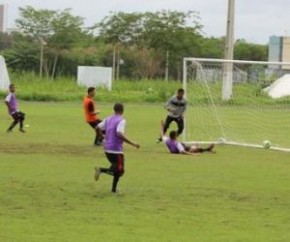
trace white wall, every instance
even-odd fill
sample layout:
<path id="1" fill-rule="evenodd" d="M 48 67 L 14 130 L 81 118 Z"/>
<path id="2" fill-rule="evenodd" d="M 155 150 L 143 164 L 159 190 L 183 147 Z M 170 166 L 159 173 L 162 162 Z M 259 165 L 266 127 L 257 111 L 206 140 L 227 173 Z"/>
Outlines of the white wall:
<path id="1" fill-rule="evenodd" d="M 0 56 L 0 90 L 4 90 L 5 91 L 9 89 L 10 81 L 9 76 L 6 65 L 5 60 L 3 56 Z"/>
<path id="2" fill-rule="evenodd" d="M 103 67 L 83 66 L 78 66 L 78 70 L 77 81 L 78 85 L 82 86 L 91 87 L 98 87 L 102 86 L 107 88 L 109 90 L 113 89 L 112 88 L 112 68 L 108 67 Z"/>

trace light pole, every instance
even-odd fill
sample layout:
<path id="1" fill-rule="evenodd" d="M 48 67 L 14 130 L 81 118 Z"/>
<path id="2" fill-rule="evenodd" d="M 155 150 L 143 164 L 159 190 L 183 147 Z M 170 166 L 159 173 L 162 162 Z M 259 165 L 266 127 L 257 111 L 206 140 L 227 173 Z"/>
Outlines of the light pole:
<path id="1" fill-rule="evenodd" d="M 167 49 L 166 54 L 166 64 L 165 77 L 165 81 L 168 81 L 169 77 L 169 52 Z"/>
<path id="2" fill-rule="evenodd" d="M 40 78 L 42 78 L 43 68 L 43 58 L 44 46 L 47 45 L 46 41 L 44 41 L 44 39 L 42 37 L 38 36 L 38 39 L 40 43 L 40 61 L 39 74 Z"/>
<path id="3" fill-rule="evenodd" d="M 229 60 L 233 60 L 234 44 L 234 18 L 235 4 L 235 0 L 228 0 L 228 4 L 227 23 L 227 29 L 225 42 L 225 54 L 224 59 Z M 225 62 L 223 66 L 223 83 L 222 96 L 222 100 L 229 100 L 232 96 L 232 85 L 233 79 L 232 81 L 233 73 L 233 63 L 231 62 Z"/>

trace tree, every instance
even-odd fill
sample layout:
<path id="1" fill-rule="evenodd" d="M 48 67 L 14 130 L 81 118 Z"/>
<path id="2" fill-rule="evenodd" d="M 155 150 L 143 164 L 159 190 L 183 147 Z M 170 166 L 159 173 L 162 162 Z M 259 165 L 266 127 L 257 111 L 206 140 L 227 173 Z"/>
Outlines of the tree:
<path id="1" fill-rule="evenodd" d="M 70 50 L 74 46 L 80 43 L 82 38 L 87 36 L 88 32 L 83 30 L 83 18 L 78 16 L 74 16 L 70 13 L 71 9 L 66 9 L 62 11 L 46 10 L 37 10 L 29 6 L 24 8 L 20 8 L 20 17 L 16 21 L 17 26 L 23 31 L 23 33 L 34 38 L 34 41 L 39 42 L 41 50 L 43 50 L 43 46 L 45 43 L 47 49 L 46 54 L 46 61 L 44 67 L 48 76 L 49 72 L 52 77 L 56 76 L 55 75 L 58 59 L 64 50 Z"/>
<path id="2" fill-rule="evenodd" d="M 4 56 L 6 60 L 7 64 L 12 70 L 21 72 L 24 71 L 36 71 L 39 61 L 39 57 L 37 47 L 37 43 L 33 41 L 32 37 L 28 36 L 24 36 L 23 34 L 19 33 L 15 33 L 10 36 L 13 40 L 10 48 L 6 48 L 2 53 Z"/>
<path id="3" fill-rule="evenodd" d="M 241 60 L 264 61 L 267 61 L 268 57 L 268 46 L 266 45 L 264 45 L 249 43 L 242 39 L 238 40 L 237 40 L 235 44 L 234 55 L 234 59 Z"/>
<path id="4" fill-rule="evenodd" d="M 225 39 L 224 37 L 220 38 L 217 38 L 211 37 L 209 38 L 203 38 L 201 42 L 201 50 L 200 57 L 207 58 L 216 58 L 220 59 L 224 58 Z"/>
<path id="5" fill-rule="evenodd" d="M 6 33 L 0 32 L 0 50 L 3 50 L 11 47 L 13 42 L 13 36 L 8 34 L 9 33 Z"/>
<path id="6" fill-rule="evenodd" d="M 193 11 L 184 12 L 174 11 L 167 11 L 163 10 L 163 11 L 152 13 L 148 12 L 145 14 L 146 18 L 145 25 L 145 31 L 144 35 L 149 48 L 152 48 L 156 50 L 164 56 L 163 62 L 166 67 L 166 77 L 169 68 L 176 71 L 175 75 L 177 79 L 181 79 L 181 65 L 183 57 L 188 56 L 197 55 L 199 52 L 199 46 L 201 35 L 200 33 L 202 26 L 199 21 L 199 14 Z"/>
<path id="7" fill-rule="evenodd" d="M 199 21 L 198 15 L 196 12 L 190 11 L 186 13 L 175 11 L 162 11 L 153 13 L 149 12 L 143 13 L 122 13 L 124 12 L 113 13 L 109 16 L 105 18 L 99 23 L 94 26 L 98 29 L 99 36 L 114 46 L 114 50 L 118 49 L 120 46 L 125 47 L 132 46 L 136 47 L 136 51 L 143 52 L 143 56 L 145 54 L 144 50 L 148 50 L 153 51 L 160 56 L 164 56 L 158 62 L 168 67 L 170 61 L 173 70 L 177 65 L 177 63 L 181 63 L 182 57 L 192 53 L 198 53 L 200 37 L 200 31 L 202 27 Z M 177 70 L 180 70 L 179 64 L 178 66 Z M 114 68 L 115 61 L 113 61 L 113 66 Z M 168 52 L 170 55 L 166 58 Z M 119 60 L 119 56 L 115 59 Z M 114 58 L 116 52 L 114 51 Z"/>
<path id="8" fill-rule="evenodd" d="M 96 25 L 92 27 L 98 30 L 100 38 L 104 40 L 105 42 L 113 45 L 113 61 L 112 59 L 113 67 L 114 79 L 118 79 L 119 74 L 120 58 L 120 50 L 122 46 L 136 45 L 142 36 L 143 27 L 142 20 L 143 14 L 139 13 L 127 13 L 119 12 L 115 13 L 111 12 L 109 16 L 105 17 L 102 21 L 96 24 Z"/>

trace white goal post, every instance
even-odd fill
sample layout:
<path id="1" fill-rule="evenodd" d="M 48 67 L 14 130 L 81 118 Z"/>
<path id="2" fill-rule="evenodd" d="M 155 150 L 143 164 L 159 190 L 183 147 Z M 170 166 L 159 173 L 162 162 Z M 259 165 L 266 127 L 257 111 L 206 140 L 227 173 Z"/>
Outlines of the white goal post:
<path id="1" fill-rule="evenodd" d="M 239 145 L 259 148 L 263 147 L 263 141 L 268 140 L 271 142 L 271 149 L 286 151 L 290 151 L 290 141 L 288 138 L 290 134 L 290 62 L 277 62 L 234 60 L 194 58 L 184 58 L 183 63 L 183 85 L 188 103 L 188 107 L 185 118 L 185 128 L 183 136 L 183 141 L 191 143 L 209 143 Z M 225 75 L 223 66 L 229 63 L 232 63 L 233 68 L 228 76 L 232 76 L 231 83 L 226 83 L 223 77 Z M 225 88 L 224 85 L 230 86 L 232 89 Z M 226 91 L 230 93 L 222 93 Z"/>

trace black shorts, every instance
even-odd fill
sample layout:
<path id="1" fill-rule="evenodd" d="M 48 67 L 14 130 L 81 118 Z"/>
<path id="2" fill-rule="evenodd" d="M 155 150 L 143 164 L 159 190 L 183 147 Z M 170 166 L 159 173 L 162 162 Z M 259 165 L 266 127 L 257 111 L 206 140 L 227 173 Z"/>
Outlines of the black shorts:
<path id="1" fill-rule="evenodd" d="M 102 122 L 103 121 L 99 119 L 97 120 L 92 122 L 88 122 L 88 123 L 94 130 L 96 128 L 98 124 Z"/>
<path id="2" fill-rule="evenodd" d="M 191 149 L 192 148 L 188 146 L 182 143 L 181 143 L 185 151 L 189 152 Z"/>
<path id="3" fill-rule="evenodd" d="M 18 111 L 16 112 L 11 115 L 14 120 L 17 121 L 24 121 L 25 117 L 25 113 L 21 112 L 22 111 Z"/>
<path id="4" fill-rule="evenodd" d="M 107 152 L 105 153 L 108 160 L 111 164 L 111 167 L 109 169 L 113 172 L 119 174 L 119 176 L 122 176 L 124 174 L 125 170 L 125 163 L 124 156 L 123 154 L 107 153 Z"/>

